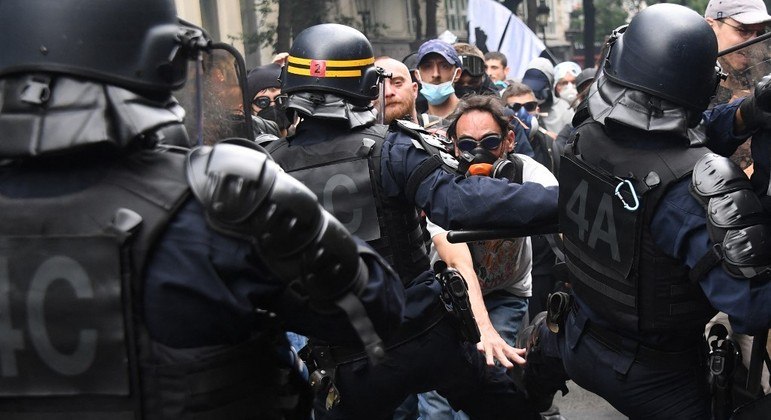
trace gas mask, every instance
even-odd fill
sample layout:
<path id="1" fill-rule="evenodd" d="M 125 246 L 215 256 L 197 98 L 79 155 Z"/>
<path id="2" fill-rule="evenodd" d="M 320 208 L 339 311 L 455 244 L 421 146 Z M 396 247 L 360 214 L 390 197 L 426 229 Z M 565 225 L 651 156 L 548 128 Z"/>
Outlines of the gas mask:
<path id="1" fill-rule="evenodd" d="M 516 116 L 524 125 L 525 132 L 528 139 L 532 139 L 539 130 L 539 122 L 536 116 L 533 115 L 528 112 L 524 108 L 520 108 L 517 112 Z"/>
<path id="2" fill-rule="evenodd" d="M 490 135 L 478 141 L 466 137 L 458 139 L 456 145 L 461 154 L 458 158 L 458 170 L 467 177 L 472 176 L 486 176 L 496 178 L 505 178 L 510 180 L 514 179 L 514 164 L 504 157 L 499 157 L 493 152 L 504 146 L 502 136 L 496 135 Z"/>
<path id="3" fill-rule="evenodd" d="M 561 90 L 559 96 L 565 100 L 572 105 L 577 98 L 578 94 L 576 87 L 573 83 L 567 83 Z"/>

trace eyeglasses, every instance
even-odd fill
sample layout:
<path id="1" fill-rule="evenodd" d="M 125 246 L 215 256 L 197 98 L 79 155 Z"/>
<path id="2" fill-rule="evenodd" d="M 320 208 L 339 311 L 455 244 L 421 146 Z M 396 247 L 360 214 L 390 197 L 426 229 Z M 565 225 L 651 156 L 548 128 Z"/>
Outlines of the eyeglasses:
<path id="1" fill-rule="evenodd" d="M 523 104 L 519 103 L 515 103 L 509 104 L 506 106 L 512 110 L 512 111 L 517 112 L 523 107 L 524 107 L 527 112 L 532 112 L 536 110 L 537 106 L 538 105 L 536 101 L 530 101 L 532 102 L 527 102 Z"/>
<path id="2" fill-rule="evenodd" d="M 482 58 L 474 55 L 461 55 L 460 57 L 463 70 L 473 77 L 482 76 L 485 72 L 487 66 Z"/>
<path id="3" fill-rule="evenodd" d="M 279 95 L 272 99 L 267 96 L 260 96 L 256 97 L 252 100 L 252 104 L 260 108 L 264 109 L 269 107 L 271 103 L 275 103 L 279 108 L 283 108 L 286 103 L 287 99 L 287 95 Z"/>
<path id="4" fill-rule="evenodd" d="M 729 23 L 724 19 L 718 20 L 721 22 L 735 29 L 738 34 L 743 38 L 748 38 L 753 37 L 757 37 L 762 35 L 766 33 L 766 29 L 764 28 L 755 30 L 747 28 L 743 26 L 737 26 Z"/>
<path id="5" fill-rule="evenodd" d="M 458 139 L 457 144 L 458 149 L 463 152 L 472 152 L 475 148 L 480 147 L 490 151 L 498 149 L 500 146 L 503 138 L 497 134 L 492 134 L 483 138 L 477 142 L 476 139 L 469 137 L 465 137 Z"/>

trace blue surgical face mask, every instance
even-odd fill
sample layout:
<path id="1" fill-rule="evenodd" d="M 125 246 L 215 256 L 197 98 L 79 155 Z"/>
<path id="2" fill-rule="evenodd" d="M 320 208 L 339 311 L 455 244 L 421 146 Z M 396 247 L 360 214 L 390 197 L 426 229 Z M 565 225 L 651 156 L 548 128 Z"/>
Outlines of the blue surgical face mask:
<path id="1" fill-rule="evenodd" d="M 449 97 L 455 93 L 455 90 L 453 86 L 453 81 L 459 69 L 456 69 L 452 77 L 449 81 L 439 84 L 433 84 L 425 82 L 421 82 L 421 88 L 420 92 L 426 99 L 430 105 L 438 105 L 444 103 Z"/>

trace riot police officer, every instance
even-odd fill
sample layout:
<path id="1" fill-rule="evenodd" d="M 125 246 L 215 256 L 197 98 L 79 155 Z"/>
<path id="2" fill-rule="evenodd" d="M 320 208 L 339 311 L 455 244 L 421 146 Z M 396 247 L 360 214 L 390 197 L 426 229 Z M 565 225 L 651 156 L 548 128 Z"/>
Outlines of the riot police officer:
<path id="1" fill-rule="evenodd" d="M 282 78 L 282 92 L 288 94 L 287 108 L 302 118 L 294 135 L 270 145 L 271 155 L 285 170 L 316 192 L 325 208 L 337 216 L 351 232 L 366 240 L 388 260 L 399 274 L 406 290 L 406 315 L 409 320 L 399 331 L 396 338 L 387 342 L 389 363 L 371 367 L 361 355 L 362 348 L 333 348 L 323 354 L 332 354 L 331 366 L 336 366 L 335 379 L 341 402 L 328 413 L 333 418 L 386 418 L 407 395 L 434 389 L 445 395 L 453 406 L 477 418 L 492 418 L 521 408 L 522 397 L 502 370 L 487 371 L 473 344 L 462 344 L 439 299 L 438 285 L 431 273 L 416 209 L 422 209 L 432 221 L 447 228 L 512 227 L 554 219 L 556 211 L 556 187 L 545 187 L 535 183 L 513 184 L 504 179 L 481 177 L 463 178 L 444 169 L 441 157 L 427 153 L 431 146 L 425 132 L 417 125 L 397 120 L 389 127 L 376 124 L 377 114 L 370 102 L 377 97 L 381 71 L 375 67 L 372 47 L 365 36 L 353 28 L 336 24 L 323 24 L 306 29 L 294 40 Z"/>
<path id="2" fill-rule="evenodd" d="M 680 5 L 659 4 L 647 8 L 611 36 L 601 72 L 591 88 L 588 103 L 591 116 L 577 127 L 560 165 L 560 227 L 563 232 L 573 296 L 553 295 L 545 323 L 538 325 L 524 379 L 533 394 L 547 394 L 560 388 L 567 375 L 579 385 L 607 399 L 616 409 L 633 418 L 709 418 L 710 407 L 702 335 L 704 325 L 717 309 L 728 313 L 734 325 L 746 333 L 766 329 L 771 325 L 771 286 L 768 281 L 771 258 L 766 241 L 771 227 L 760 214 L 760 204 L 744 174 L 729 162 L 701 147 L 690 147 L 689 128 L 700 122 L 719 82 L 716 41 L 710 28 L 698 14 Z M 729 135 L 738 104 L 719 109 L 711 116 L 709 135 Z M 731 116 L 721 120 L 714 115 Z"/>
<path id="3" fill-rule="evenodd" d="M 179 23 L 172 0 L 139 0 L 131 2 L 15 0 L 0 3 L 0 97 L 0 309 L 0 418 L 307 418 L 310 412 L 297 410 L 303 399 L 303 380 L 292 372 L 283 327 L 342 343 L 366 342 L 378 354 L 380 336 L 387 337 L 401 322 L 404 295 L 391 268 L 363 242 L 354 239 L 333 217 L 319 206 L 314 195 L 247 142 L 203 146 L 190 151 L 162 145 L 187 143 L 182 109 L 170 93 L 185 84 L 187 61 L 211 45 L 199 28 Z"/>

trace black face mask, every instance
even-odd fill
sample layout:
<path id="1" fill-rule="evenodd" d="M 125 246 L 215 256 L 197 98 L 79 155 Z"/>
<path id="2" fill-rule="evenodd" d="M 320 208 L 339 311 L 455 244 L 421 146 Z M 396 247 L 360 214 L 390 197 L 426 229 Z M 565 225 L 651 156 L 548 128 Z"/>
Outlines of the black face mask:
<path id="1" fill-rule="evenodd" d="M 264 119 L 276 122 L 280 130 L 281 129 L 287 129 L 291 124 L 285 110 L 277 108 L 274 106 L 270 106 L 263 109 L 256 115 Z"/>
<path id="2" fill-rule="evenodd" d="M 454 88 L 456 97 L 461 98 L 462 98 L 468 95 L 472 95 L 479 94 L 479 89 L 478 87 L 466 86 L 455 86 Z"/>

